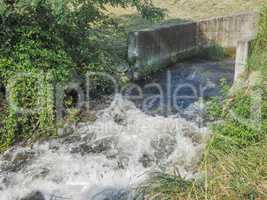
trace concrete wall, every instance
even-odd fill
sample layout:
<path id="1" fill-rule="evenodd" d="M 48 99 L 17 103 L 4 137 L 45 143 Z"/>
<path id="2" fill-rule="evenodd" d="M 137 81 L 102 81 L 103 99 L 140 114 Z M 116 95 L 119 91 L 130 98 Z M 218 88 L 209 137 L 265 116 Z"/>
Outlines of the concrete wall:
<path id="1" fill-rule="evenodd" d="M 155 71 L 160 67 L 168 66 L 175 63 L 180 59 L 197 53 L 201 49 L 216 44 L 226 48 L 235 48 L 240 39 L 250 37 L 255 37 L 257 30 L 258 14 L 254 13 L 243 13 L 224 17 L 218 17 L 197 22 L 190 22 L 174 25 L 165 25 L 152 29 L 146 29 L 130 33 L 128 41 L 128 58 L 132 68 L 134 78 L 139 78 L 137 77 L 148 72 Z"/>
<path id="2" fill-rule="evenodd" d="M 245 72 L 247 68 L 246 69 L 247 61 L 248 59 L 251 46 L 251 40 L 252 42 L 253 38 L 247 38 L 245 39 L 239 40 L 237 46 L 236 51 L 235 68 L 235 76 L 234 80 L 237 81 Z"/>

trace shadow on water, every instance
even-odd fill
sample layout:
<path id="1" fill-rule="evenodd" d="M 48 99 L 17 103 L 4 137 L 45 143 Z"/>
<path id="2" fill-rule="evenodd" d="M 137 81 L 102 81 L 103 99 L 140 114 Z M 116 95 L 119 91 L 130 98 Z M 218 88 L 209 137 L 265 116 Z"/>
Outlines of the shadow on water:
<path id="1" fill-rule="evenodd" d="M 196 58 L 189 61 L 185 61 L 167 68 L 163 71 L 156 73 L 151 76 L 149 80 L 141 80 L 136 83 L 141 86 L 143 91 L 143 99 L 133 100 L 136 104 L 138 108 L 142 109 L 144 112 L 152 114 L 160 114 L 166 116 L 178 113 L 194 103 L 201 99 L 207 100 L 211 97 L 220 96 L 221 84 L 223 80 L 228 85 L 232 85 L 234 78 L 234 60 L 229 58 L 219 61 L 211 61 L 209 60 Z M 132 89 L 129 96 L 134 95 L 139 95 L 138 91 Z"/>

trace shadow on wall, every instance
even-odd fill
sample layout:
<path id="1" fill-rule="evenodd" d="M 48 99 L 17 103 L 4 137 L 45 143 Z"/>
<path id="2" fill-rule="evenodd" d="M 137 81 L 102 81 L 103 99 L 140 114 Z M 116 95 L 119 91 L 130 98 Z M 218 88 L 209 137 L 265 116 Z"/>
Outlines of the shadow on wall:
<path id="1" fill-rule="evenodd" d="M 202 55 L 217 54 L 219 55 L 223 52 L 227 54 L 233 55 L 236 47 L 239 40 L 248 37 L 252 37 L 256 35 L 257 31 L 258 13 L 242 13 L 224 17 L 218 17 L 197 22 L 185 22 L 181 24 L 172 24 L 162 25 L 155 28 L 148 29 L 132 32 L 129 34 L 128 45 L 128 58 L 131 68 L 130 74 L 133 79 L 138 79 L 141 77 L 159 70 L 163 67 L 166 67 L 176 63 L 180 60 L 191 56 Z M 229 49 L 226 51 L 223 49 Z"/>

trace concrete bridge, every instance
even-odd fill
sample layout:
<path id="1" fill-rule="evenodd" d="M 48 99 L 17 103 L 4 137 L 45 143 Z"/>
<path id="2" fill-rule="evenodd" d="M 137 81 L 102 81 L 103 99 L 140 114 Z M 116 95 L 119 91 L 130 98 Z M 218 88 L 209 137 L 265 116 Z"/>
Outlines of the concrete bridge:
<path id="1" fill-rule="evenodd" d="M 188 22 L 180 24 L 163 25 L 155 28 L 140 30 L 129 34 L 128 45 L 128 58 L 131 65 L 133 79 L 138 79 L 139 77 L 151 72 L 156 71 L 160 68 L 169 66 L 178 62 L 182 59 L 190 57 L 198 54 L 205 49 L 215 45 L 219 46 L 225 49 L 231 49 L 237 52 L 236 53 L 235 80 L 245 69 L 246 62 L 248 55 L 250 41 L 256 37 L 257 31 L 257 23 L 260 16 L 256 13 L 249 13 L 241 13 L 230 16 L 218 17 L 196 22 Z"/>

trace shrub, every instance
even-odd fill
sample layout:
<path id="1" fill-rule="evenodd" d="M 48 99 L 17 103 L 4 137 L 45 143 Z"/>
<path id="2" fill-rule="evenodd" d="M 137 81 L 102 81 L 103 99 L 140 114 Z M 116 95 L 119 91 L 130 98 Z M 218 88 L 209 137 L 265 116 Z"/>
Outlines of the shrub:
<path id="1" fill-rule="evenodd" d="M 119 62 L 125 58 L 125 53 L 114 49 L 114 42 L 118 38 L 124 38 L 126 34 L 116 24 L 104 11 L 106 5 L 116 6 L 120 5 L 124 7 L 131 6 L 136 7 L 145 18 L 156 19 L 163 17 L 161 10 L 153 6 L 151 1 L 121 0 L 109 0 L 105 1 L 99 0 L 68 0 L 64 1 L 60 0 L 18 0 L 14 1 L 6 0 L 0 0 L 0 76 L 1 84 L 4 84 L 8 93 L 9 102 L 13 102 L 7 108 L 6 116 L 2 116 L 4 122 L 1 128 L 1 146 L 6 147 L 23 138 L 31 138 L 33 134 L 50 135 L 55 133 L 54 114 L 54 89 L 55 84 L 63 84 L 72 78 L 75 74 L 82 77 L 87 72 L 105 72 L 120 78 L 124 76 L 117 66 Z M 27 109 L 39 108 L 33 113 L 21 112 L 17 107 Z M 102 90 L 106 87 L 105 82 L 100 80 L 98 88 Z"/>
<path id="2" fill-rule="evenodd" d="M 260 13 L 259 31 L 256 40 L 253 44 L 253 50 L 249 60 L 249 65 L 252 70 L 260 70 L 266 77 L 267 71 L 267 6 L 265 6 L 262 10 L 261 15 Z"/>

